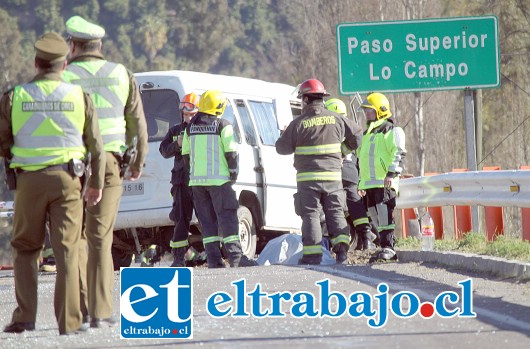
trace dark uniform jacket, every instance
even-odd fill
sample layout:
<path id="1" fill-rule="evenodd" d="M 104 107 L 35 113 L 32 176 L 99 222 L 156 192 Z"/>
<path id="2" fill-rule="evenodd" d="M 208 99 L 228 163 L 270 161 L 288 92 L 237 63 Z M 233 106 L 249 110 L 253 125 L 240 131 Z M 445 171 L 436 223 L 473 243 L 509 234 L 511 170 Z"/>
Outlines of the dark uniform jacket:
<path id="1" fill-rule="evenodd" d="M 181 147 L 179 147 L 177 142 L 177 138 L 180 134 L 184 132 L 188 124 L 186 123 L 180 123 L 170 128 L 168 132 L 162 141 L 159 148 L 160 154 L 166 159 L 174 157 L 174 165 L 172 171 L 171 183 L 174 185 L 179 184 L 188 184 L 189 180 L 189 172 L 186 168 L 184 162 L 181 152 Z"/>
<path id="2" fill-rule="evenodd" d="M 357 149 L 361 142 L 362 132 L 361 128 L 348 119 L 337 113 L 330 111 L 325 108 L 322 100 L 316 100 L 304 107 L 302 114 L 290 123 L 276 143 L 276 149 L 279 154 L 285 155 L 295 153 L 294 160 L 294 166 L 299 173 L 338 172 L 337 180 L 341 180 L 342 159 L 343 155 Z M 313 147 L 331 145 L 328 149 L 311 151 Z M 336 144 L 339 147 L 337 151 Z"/>

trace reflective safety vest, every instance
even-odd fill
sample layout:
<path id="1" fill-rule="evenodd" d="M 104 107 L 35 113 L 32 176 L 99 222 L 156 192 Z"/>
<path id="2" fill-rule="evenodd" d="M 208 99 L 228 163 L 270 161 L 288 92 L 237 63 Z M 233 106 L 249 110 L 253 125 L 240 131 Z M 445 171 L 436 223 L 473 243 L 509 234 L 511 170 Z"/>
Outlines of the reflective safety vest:
<path id="1" fill-rule="evenodd" d="M 13 94 L 12 117 L 12 129 L 14 140 L 12 151 L 13 156 L 10 167 L 15 168 L 20 168 L 27 171 L 35 171 L 51 165 L 65 164 L 72 159 L 84 159 L 86 152 L 82 136 L 85 122 L 85 105 L 83 91 L 79 86 L 53 80 L 41 80 L 15 87 Z"/>
<path id="2" fill-rule="evenodd" d="M 359 189 L 380 188 L 384 188 L 384 180 L 388 172 L 399 174 L 402 172 L 402 159 L 406 152 L 405 147 L 405 135 L 403 129 L 394 125 L 389 121 L 385 126 L 386 119 L 382 119 L 371 123 L 363 137 L 361 146 L 357 151 L 360 170 Z M 397 176 L 393 181 L 392 186 L 397 193 L 399 185 L 399 180 Z"/>
<path id="3" fill-rule="evenodd" d="M 129 93 L 129 76 L 126 69 L 123 65 L 102 60 L 92 60 L 86 61 L 74 62 L 68 65 L 66 70 L 63 75 L 63 79 L 68 82 L 81 86 L 85 92 L 90 93 L 96 109 L 99 121 L 99 126 L 103 142 L 105 151 L 116 152 L 123 153 L 126 148 L 125 138 L 126 128 L 126 124 L 124 116 L 124 109 Z"/>
<path id="4" fill-rule="evenodd" d="M 197 124 L 193 123 L 187 126 L 183 141 L 182 154 L 190 156 L 190 186 L 219 186 L 230 181 L 230 172 L 227 160 L 225 156 L 225 152 L 233 152 L 237 151 L 237 144 L 234 140 L 232 125 L 216 118 L 208 118 L 206 114 L 202 114 L 200 118 L 208 123 Z"/>

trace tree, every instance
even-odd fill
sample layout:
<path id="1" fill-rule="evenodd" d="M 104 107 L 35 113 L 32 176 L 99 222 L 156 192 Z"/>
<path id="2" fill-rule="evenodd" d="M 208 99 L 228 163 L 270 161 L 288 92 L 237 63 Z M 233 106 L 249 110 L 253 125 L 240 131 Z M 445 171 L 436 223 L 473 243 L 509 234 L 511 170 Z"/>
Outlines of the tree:
<path id="1" fill-rule="evenodd" d="M 35 14 L 35 18 L 39 24 L 37 31 L 40 35 L 50 31 L 54 31 L 60 33 L 64 32 L 64 22 L 63 18 L 60 13 L 61 7 L 63 1 L 59 0 L 42 0 L 34 7 Z"/>
<path id="2" fill-rule="evenodd" d="M 527 87 L 530 83 L 530 66 L 529 62 L 530 42 L 530 2 L 518 0 L 484 0 L 472 2 L 461 0 L 447 0 L 444 15 L 457 16 L 472 13 L 476 15 L 489 14 L 494 14 L 498 17 L 499 25 L 499 36 L 501 56 L 501 87 L 494 89 L 487 89 L 483 91 L 483 106 L 484 158 L 480 166 L 498 165 L 504 168 L 515 168 L 529 163 L 530 143 L 528 132 L 530 127 L 529 98 L 530 92 Z"/>
<path id="3" fill-rule="evenodd" d="M 24 49 L 21 44 L 22 38 L 16 19 L 11 17 L 6 11 L 0 9 L 0 27 L 2 27 L 2 34 L 0 37 L 0 70 L 1 74 L 0 87 L 2 91 L 9 89 L 22 82 L 24 77 L 29 75 L 32 68 L 32 56 L 24 56 Z"/>
<path id="4" fill-rule="evenodd" d="M 141 18 L 135 37 L 135 42 L 140 45 L 147 56 L 149 65 L 152 65 L 159 51 L 163 48 L 167 42 L 167 31 L 166 22 L 158 15 L 147 15 Z"/>

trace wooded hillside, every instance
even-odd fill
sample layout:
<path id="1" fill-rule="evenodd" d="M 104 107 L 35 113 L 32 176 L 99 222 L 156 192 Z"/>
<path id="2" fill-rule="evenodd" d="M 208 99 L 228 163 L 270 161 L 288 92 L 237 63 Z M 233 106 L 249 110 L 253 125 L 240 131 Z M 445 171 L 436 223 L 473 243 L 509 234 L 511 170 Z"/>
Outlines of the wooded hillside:
<path id="1" fill-rule="evenodd" d="M 296 85 L 307 78 L 315 77 L 321 80 L 333 95 L 337 96 L 336 24 L 348 22 L 491 15 L 498 16 L 501 51 L 501 88 L 483 90 L 483 153 L 478 159 L 479 167 L 497 165 L 505 169 L 517 169 L 521 165 L 530 165 L 530 2 L 526 0 L 357 0 L 203 0 L 199 1 L 179 0 L 3 0 L 0 6 L 0 24 L 2 31 L 0 38 L 0 89 L 5 90 L 33 76 L 33 44 L 36 37 L 47 31 L 65 32 L 64 21 L 73 15 L 80 15 L 105 27 L 107 35 L 102 44 L 107 59 L 123 63 L 133 71 L 180 69 L 243 76 Z M 466 167 L 463 91 L 394 94 L 390 96 L 394 114 L 407 135 L 406 172 L 416 175 L 426 172 L 443 172 Z"/>

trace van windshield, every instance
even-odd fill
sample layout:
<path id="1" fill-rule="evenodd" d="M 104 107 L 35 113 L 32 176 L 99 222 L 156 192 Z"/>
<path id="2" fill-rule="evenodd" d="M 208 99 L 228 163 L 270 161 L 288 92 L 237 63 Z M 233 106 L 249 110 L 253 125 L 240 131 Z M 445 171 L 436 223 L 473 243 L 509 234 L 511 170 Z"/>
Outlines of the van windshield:
<path id="1" fill-rule="evenodd" d="M 170 127 L 178 123 L 182 122 L 181 114 L 178 107 L 179 98 L 177 93 L 173 90 L 167 89 L 159 89 L 155 90 L 141 90 L 141 96 L 148 129 L 148 142 L 160 141 L 164 138 Z"/>

